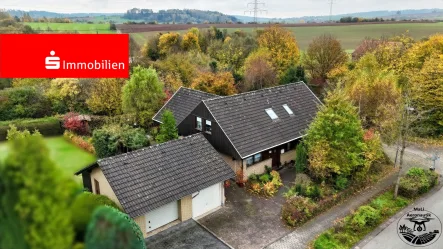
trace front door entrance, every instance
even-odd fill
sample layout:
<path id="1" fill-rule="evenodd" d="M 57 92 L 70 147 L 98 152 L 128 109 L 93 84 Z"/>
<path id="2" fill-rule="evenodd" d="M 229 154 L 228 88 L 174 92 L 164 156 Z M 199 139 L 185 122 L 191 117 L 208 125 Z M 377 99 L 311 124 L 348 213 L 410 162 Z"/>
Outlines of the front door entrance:
<path id="1" fill-rule="evenodd" d="M 277 146 L 277 148 L 273 148 L 272 151 L 272 168 L 275 169 L 276 169 L 280 167 L 280 150 Z"/>

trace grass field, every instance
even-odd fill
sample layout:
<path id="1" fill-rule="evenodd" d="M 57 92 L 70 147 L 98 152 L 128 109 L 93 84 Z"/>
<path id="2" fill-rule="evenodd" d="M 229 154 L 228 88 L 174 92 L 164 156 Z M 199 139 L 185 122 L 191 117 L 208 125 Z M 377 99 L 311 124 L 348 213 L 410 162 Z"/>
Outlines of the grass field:
<path id="1" fill-rule="evenodd" d="M 96 23 L 92 24 L 84 23 L 46 23 L 34 22 L 30 23 L 25 23 L 30 26 L 34 29 L 36 30 L 47 31 L 49 26 L 53 33 L 54 31 L 61 32 L 69 32 L 78 31 L 79 33 L 90 34 L 94 34 L 98 32 L 99 34 L 110 33 L 115 33 L 115 31 L 110 30 L 110 25 L 108 24 L 100 24 Z"/>
<path id="2" fill-rule="evenodd" d="M 61 137 L 55 137 L 45 138 L 46 145 L 47 145 L 50 152 L 50 156 L 53 161 L 69 176 L 73 176 L 74 173 L 80 169 L 87 166 L 92 163 L 96 161 L 96 157 L 70 143 L 60 136 Z M 8 153 L 8 147 L 6 142 L 2 142 L 0 145 L 0 161 L 3 161 L 6 157 Z"/>
<path id="3" fill-rule="evenodd" d="M 389 36 L 402 33 L 408 31 L 416 39 L 420 39 L 439 32 L 443 33 L 443 23 L 403 23 L 399 24 L 378 24 L 339 26 L 318 26 L 296 27 L 289 27 L 288 29 L 295 33 L 300 49 L 305 50 L 314 37 L 327 33 L 333 34 L 335 36 L 340 40 L 344 49 L 349 50 L 354 50 L 359 43 L 366 37 L 379 38 L 382 36 Z M 159 32 L 145 32 L 143 33 L 131 33 L 131 35 L 137 43 L 142 44 L 151 36 Z M 249 32 L 253 32 L 254 28 L 245 28 L 244 31 Z M 228 28 L 228 32 L 232 32 L 238 29 L 235 28 Z"/>

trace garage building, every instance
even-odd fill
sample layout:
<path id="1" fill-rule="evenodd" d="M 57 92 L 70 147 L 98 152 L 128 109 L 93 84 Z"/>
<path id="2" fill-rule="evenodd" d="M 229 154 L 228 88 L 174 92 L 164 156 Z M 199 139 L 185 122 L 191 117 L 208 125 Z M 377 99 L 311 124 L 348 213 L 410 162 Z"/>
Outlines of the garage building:
<path id="1" fill-rule="evenodd" d="M 202 134 L 197 134 L 113 157 L 99 160 L 94 164 L 77 172 L 76 175 L 82 174 L 85 187 L 90 189 L 92 193 L 105 195 L 115 201 L 129 216 L 133 218 L 140 227 L 145 237 L 147 237 L 178 223 L 193 218 L 201 217 L 217 209 L 223 205 L 225 200 L 224 189 L 224 181 L 235 177 L 234 172 L 215 150 Z"/>

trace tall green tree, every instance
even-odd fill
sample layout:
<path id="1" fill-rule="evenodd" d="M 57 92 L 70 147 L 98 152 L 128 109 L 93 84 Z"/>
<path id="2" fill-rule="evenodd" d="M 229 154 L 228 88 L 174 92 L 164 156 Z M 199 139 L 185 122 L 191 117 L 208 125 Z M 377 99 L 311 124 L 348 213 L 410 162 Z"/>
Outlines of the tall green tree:
<path id="1" fill-rule="evenodd" d="M 293 65 L 287 69 L 283 75 L 280 80 L 280 84 L 284 84 L 295 83 L 300 81 L 307 82 L 305 74 L 305 71 L 303 67 L 299 65 L 300 66 L 295 66 Z"/>
<path id="2" fill-rule="evenodd" d="M 175 119 L 172 112 L 168 110 L 166 110 L 163 114 L 162 118 L 162 122 L 160 126 L 160 130 L 159 133 L 156 138 L 159 143 L 163 143 L 172 140 L 176 139 L 179 137 Z"/>
<path id="3" fill-rule="evenodd" d="M 307 164 L 307 153 L 305 145 L 302 142 L 297 145 L 296 149 L 295 168 L 297 173 L 302 173 L 306 170 Z"/>
<path id="4" fill-rule="evenodd" d="M 336 89 L 335 91 L 329 92 L 325 101 L 325 105 L 321 108 L 316 117 L 309 127 L 305 141 L 307 145 L 309 158 L 309 170 L 312 175 L 317 178 L 324 179 L 340 175 L 345 177 L 349 177 L 364 167 L 365 160 L 364 155 L 366 147 L 363 138 L 363 129 L 356 109 L 342 90 Z"/>
<path id="5" fill-rule="evenodd" d="M 6 217 L 10 222 L 12 218 L 19 222 L 9 229 L 2 229 L 1 237 L 18 239 L 15 243 L 25 248 L 51 249 L 55 248 L 66 249 L 71 248 L 74 235 L 69 207 L 75 190 L 75 184 L 64 177 L 62 173 L 49 158 L 49 152 L 43 140 L 42 136 L 38 133 L 31 134 L 27 132 L 21 133 L 15 131 L 14 135 L 10 134 L 8 143 L 10 151 L 1 170 L 0 178 L 2 187 L 0 191 L 7 193 L 1 195 L 0 209 L 10 213 L 11 217 Z M 19 235 L 13 234 L 18 231 Z M 6 201 L 4 196 L 8 197 Z"/>
<path id="6" fill-rule="evenodd" d="M 128 83 L 123 87 L 122 102 L 123 111 L 126 113 L 135 113 L 138 123 L 143 126 L 147 126 L 156 110 L 158 110 L 162 103 L 165 97 L 165 93 L 163 91 L 163 84 L 160 80 L 155 69 L 151 68 L 147 69 L 140 66 L 135 67 Z"/>
<path id="7" fill-rule="evenodd" d="M 85 242 L 85 249 L 146 249 L 146 245 L 141 231 L 138 225 L 127 215 L 114 208 L 107 206 L 103 206 L 96 209 L 88 226 Z"/>

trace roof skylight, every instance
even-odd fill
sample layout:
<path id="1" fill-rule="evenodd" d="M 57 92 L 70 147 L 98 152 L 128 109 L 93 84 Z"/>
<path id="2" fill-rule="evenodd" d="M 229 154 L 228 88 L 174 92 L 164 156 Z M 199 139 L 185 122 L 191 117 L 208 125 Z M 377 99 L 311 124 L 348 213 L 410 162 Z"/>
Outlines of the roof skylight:
<path id="1" fill-rule="evenodd" d="M 289 115 L 293 115 L 294 113 L 293 112 L 287 104 L 284 104 L 283 106 L 285 110 L 286 110 Z"/>
<path id="2" fill-rule="evenodd" d="M 274 120 L 278 119 L 278 117 L 275 112 L 274 112 L 272 108 L 268 108 L 270 109 L 265 109 L 266 113 L 269 115 L 272 120 Z"/>

